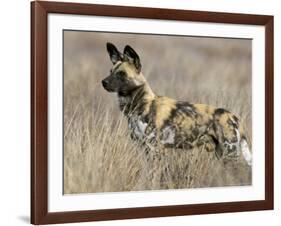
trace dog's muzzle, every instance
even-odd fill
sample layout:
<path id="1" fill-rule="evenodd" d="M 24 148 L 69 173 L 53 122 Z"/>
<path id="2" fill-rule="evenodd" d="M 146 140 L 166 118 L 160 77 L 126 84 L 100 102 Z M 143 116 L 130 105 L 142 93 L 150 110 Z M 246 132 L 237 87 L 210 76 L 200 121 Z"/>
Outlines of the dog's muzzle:
<path id="1" fill-rule="evenodd" d="M 105 90 L 106 90 L 110 92 L 114 92 L 113 91 L 109 86 L 109 81 L 104 79 L 103 81 L 102 79 L 102 84 Z"/>

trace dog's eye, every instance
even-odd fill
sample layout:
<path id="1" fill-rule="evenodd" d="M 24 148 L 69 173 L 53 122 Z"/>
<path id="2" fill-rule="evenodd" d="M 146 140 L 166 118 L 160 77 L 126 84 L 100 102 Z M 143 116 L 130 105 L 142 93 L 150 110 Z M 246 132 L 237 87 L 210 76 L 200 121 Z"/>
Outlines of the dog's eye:
<path id="1" fill-rule="evenodd" d="M 126 76 L 126 73 L 122 71 L 119 71 L 117 74 L 118 77 L 123 78 Z"/>

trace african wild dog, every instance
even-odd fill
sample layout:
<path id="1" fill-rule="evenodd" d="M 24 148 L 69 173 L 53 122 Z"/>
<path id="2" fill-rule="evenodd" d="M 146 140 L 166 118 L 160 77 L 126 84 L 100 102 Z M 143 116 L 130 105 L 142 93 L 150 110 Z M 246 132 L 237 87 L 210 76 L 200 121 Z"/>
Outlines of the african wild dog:
<path id="1" fill-rule="evenodd" d="M 214 150 L 217 157 L 224 157 L 237 158 L 241 151 L 249 166 L 251 163 L 251 155 L 245 135 L 237 117 L 227 110 L 203 104 L 192 104 L 188 102 L 177 101 L 167 97 L 155 95 L 142 73 L 140 59 L 137 53 L 129 46 L 125 46 L 123 53 L 119 52 L 113 44 L 107 42 L 107 50 L 113 65 L 109 76 L 102 81 L 102 85 L 107 91 L 118 93 L 119 105 L 121 110 L 127 118 L 132 138 L 143 141 L 150 149 L 158 146 L 189 149 L 193 147 L 207 144 L 211 144 L 209 151 Z M 207 152 L 210 145 L 206 145 Z"/>

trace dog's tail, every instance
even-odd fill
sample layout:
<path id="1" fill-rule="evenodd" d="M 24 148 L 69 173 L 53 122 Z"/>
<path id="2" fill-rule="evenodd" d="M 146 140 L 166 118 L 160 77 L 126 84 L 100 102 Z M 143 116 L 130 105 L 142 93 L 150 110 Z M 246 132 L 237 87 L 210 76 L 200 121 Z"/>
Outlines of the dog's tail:
<path id="1" fill-rule="evenodd" d="M 252 165 L 252 154 L 246 137 L 245 133 L 244 124 L 241 124 L 240 122 L 239 129 L 240 138 L 239 141 L 240 139 L 239 145 L 240 143 L 240 149 L 244 158 L 244 159 L 247 163 L 249 167 L 250 166 Z"/>
<path id="2" fill-rule="evenodd" d="M 252 164 L 252 154 L 249 147 L 247 140 L 245 136 L 242 136 L 240 142 L 240 148 L 243 156 L 248 165 L 251 166 Z"/>

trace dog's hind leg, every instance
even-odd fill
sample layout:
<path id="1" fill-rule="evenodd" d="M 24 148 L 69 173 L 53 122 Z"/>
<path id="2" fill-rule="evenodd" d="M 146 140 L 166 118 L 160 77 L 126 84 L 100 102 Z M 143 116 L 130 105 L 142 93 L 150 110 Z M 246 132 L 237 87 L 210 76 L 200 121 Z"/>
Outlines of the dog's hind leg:
<path id="1" fill-rule="evenodd" d="M 199 137 L 197 144 L 199 147 L 203 147 L 207 152 L 212 152 L 214 151 L 217 158 L 220 158 L 222 155 L 222 153 L 220 149 L 218 144 L 220 143 L 218 141 L 213 134 L 206 134 Z"/>
<path id="2" fill-rule="evenodd" d="M 220 115 L 215 118 L 214 123 L 214 131 L 216 139 L 218 142 L 216 149 L 216 156 L 219 158 L 223 158 L 223 160 L 226 164 L 229 161 L 237 161 L 239 156 L 240 156 L 240 144 L 241 136 L 238 128 L 239 128 L 238 122 L 231 117 L 233 116 L 229 113 L 225 113 Z"/>

